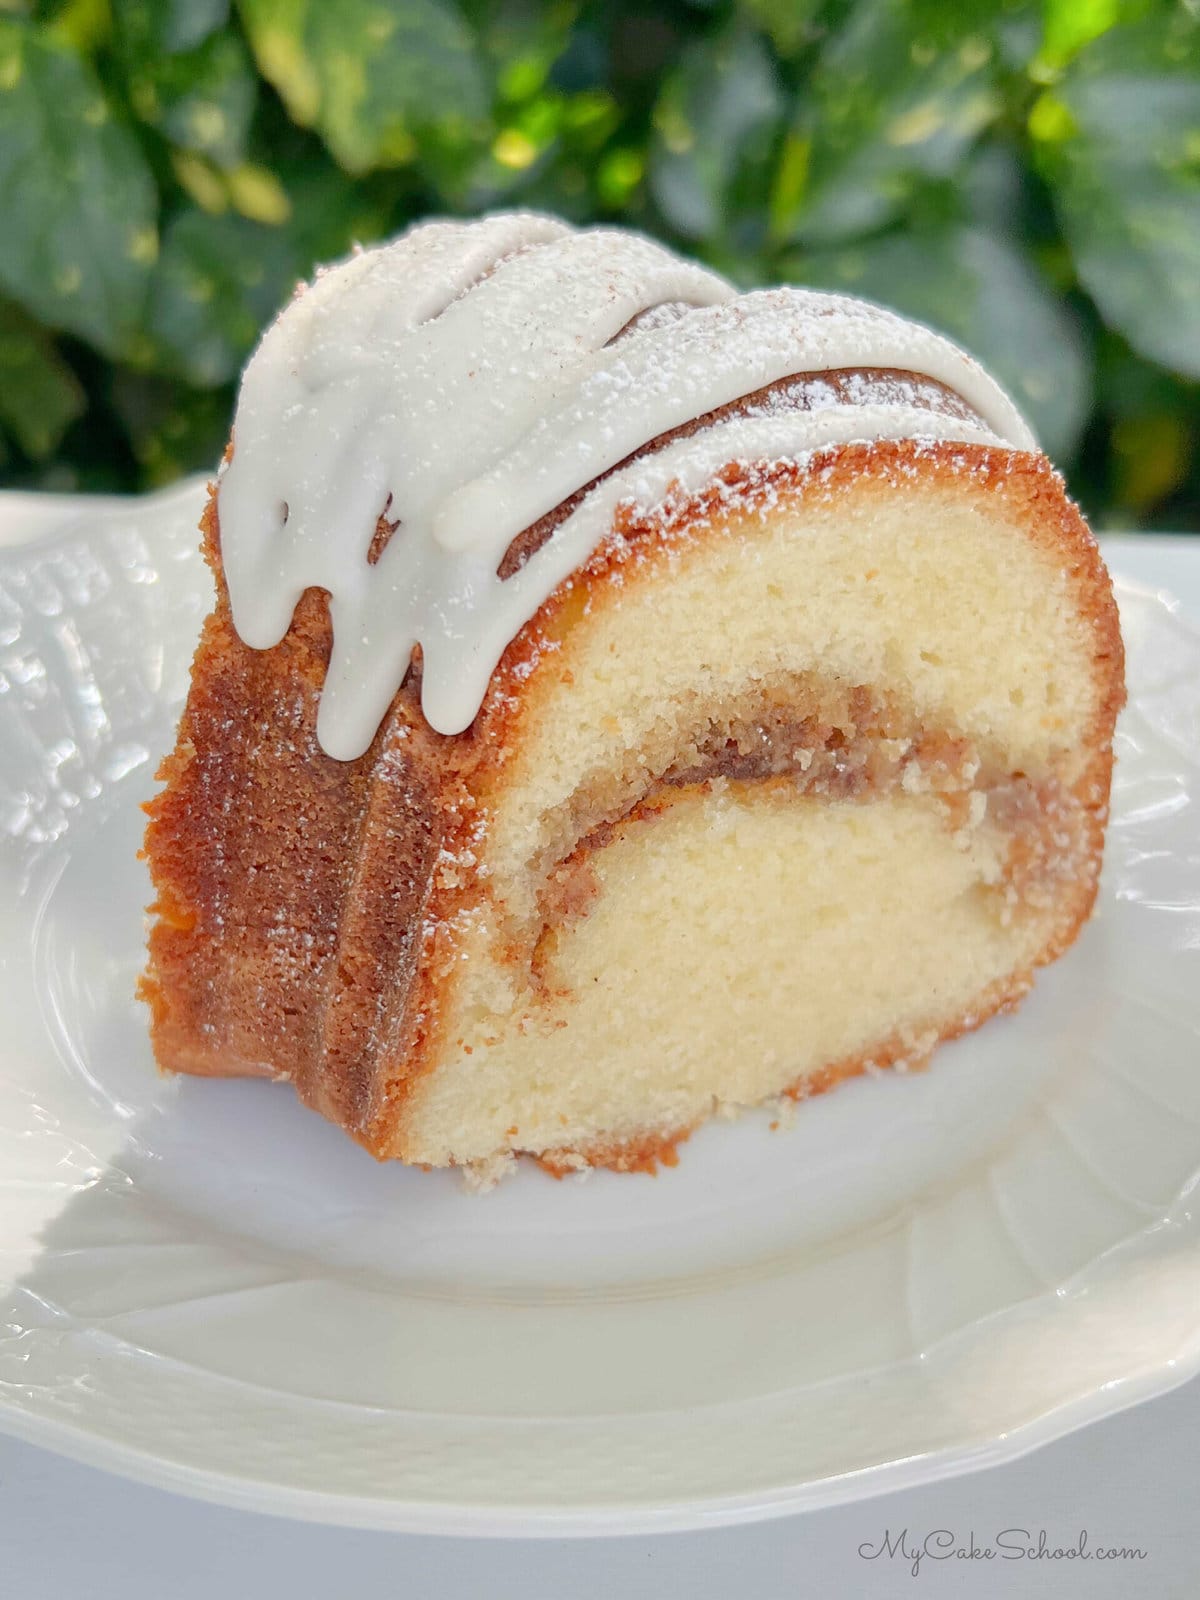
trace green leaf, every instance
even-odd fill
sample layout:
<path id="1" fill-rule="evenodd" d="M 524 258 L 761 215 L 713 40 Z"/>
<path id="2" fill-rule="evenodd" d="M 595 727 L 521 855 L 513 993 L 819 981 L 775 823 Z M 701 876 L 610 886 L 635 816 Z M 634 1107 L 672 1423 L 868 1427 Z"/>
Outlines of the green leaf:
<path id="1" fill-rule="evenodd" d="M 1143 524 L 1161 503 L 1185 487 L 1189 472 L 1195 473 L 1200 422 L 1200 411 L 1194 386 L 1190 392 L 1184 381 L 1141 359 L 1116 335 L 1104 334 L 1099 343 L 1096 387 L 1102 415 L 1110 422 L 1111 477 L 1107 492 L 1114 503 L 1113 525 Z"/>
<path id="2" fill-rule="evenodd" d="M 1041 53 L 1042 61 L 1050 68 L 1060 67 L 1084 45 L 1105 33 L 1117 23 L 1120 7 L 1119 0 L 1045 0 L 1043 7 L 1043 41 Z"/>
<path id="3" fill-rule="evenodd" d="M 41 460 L 52 453 L 58 446 L 68 426 L 86 410 L 86 396 L 75 375 L 56 350 L 51 339 L 16 306 L 0 300 L 0 421 L 28 456 Z"/>
<path id="4" fill-rule="evenodd" d="M 292 204 L 292 216 L 288 229 L 300 261 L 300 276 L 309 276 L 314 267 L 346 255 L 354 244 L 370 245 L 402 225 L 386 205 L 364 185 L 347 183 L 343 173 L 320 149 L 306 161 L 290 161 L 280 167 L 278 174 Z"/>
<path id="5" fill-rule="evenodd" d="M 263 327 L 286 299 L 306 266 L 290 236 L 282 228 L 259 225 L 236 215 L 211 216 L 190 209 L 172 221 L 165 232 L 162 253 L 150 296 L 148 328 L 156 354 L 156 365 L 203 388 L 215 387 L 236 376 Z"/>
<path id="6" fill-rule="evenodd" d="M 141 120 L 162 132 L 174 145 L 203 154 L 222 167 L 231 167 L 241 160 L 257 97 L 257 82 L 250 59 L 241 39 L 232 32 L 209 32 L 198 42 L 184 49 L 167 41 L 188 37 L 197 30 L 185 28 L 190 14 L 173 15 L 170 6 L 164 11 L 155 0 L 114 0 L 117 51 L 126 75 L 130 102 Z"/>
<path id="7" fill-rule="evenodd" d="M 319 131 L 342 166 L 352 174 L 408 163 L 417 155 L 419 140 L 455 145 L 470 142 L 488 105 L 474 39 L 455 7 L 441 0 L 240 0 L 240 11 L 261 71 L 277 90 L 294 122 Z"/>
<path id="8" fill-rule="evenodd" d="M 112 391 L 112 404 L 125 429 L 148 486 L 160 486 L 192 471 L 216 470 L 228 438 L 234 398 L 227 389 L 193 390 L 176 381 L 121 369 L 116 375 Z"/>
<path id="9" fill-rule="evenodd" d="M 83 62 L 48 41 L 32 26 L 0 18 L 0 263 L 0 285 L 42 322 L 78 334 L 111 355 L 128 347 L 140 320 L 149 274 L 157 249 L 155 189 L 148 166 L 135 139 L 116 119 L 93 73 Z"/>
<path id="10" fill-rule="evenodd" d="M 111 32 L 112 21 L 109 0 L 41 0 L 36 6 L 28 0 L 0 0 L 0 8 L 33 16 L 35 20 L 47 24 L 46 32 L 56 41 L 84 54 L 91 54 L 106 42 Z"/>
<path id="11" fill-rule="evenodd" d="M 723 230 L 729 219 L 730 191 L 740 171 L 749 164 L 763 165 L 777 129 L 781 107 L 781 93 L 773 61 L 759 37 L 740 28 L 717 39 L 701 41 L 687 51 L 677 71 L 668 80 L 654 113 L 655 134 L 650 167 L 652 193 L 665 217 L 681 234 L 703 239 Z"/>
<path id="12" fill-rule="evenodd" d="M 1002 109 L 994 62 L 995 44 L 988 30 L 999 7 L 988 4 L 953 6 L 912 5 L 903 0 L 870 0 L 851 9 L 845 28 L 829 40 L 802 95 L 792 139 L 805 153 L 804 186 L 795 186 L 791 218 L 777 204 L 776 229 L 813 244 L 828 244 L 881 226 L 899 214 L 920 179 L 950 177 L 981 131 L 994 121 Z"/>
<path id="13" fill-rule="evenodd" d="M 785 57 L 797 53 L 815 33 L 817 16 L 821 8 L 821 0 L 740 0 L 739 9 L 764 31 L 780 54 Z"/>
<path id="14" fill-rule="evenodd" d="M 805 256 L 796 265 L 797 276 L 807 283 L 837 289 L 887 304 L 945 333 L 974 353 L 1007 387 L 1052 457 L 1066 459 L 1073 453 L 1088 414 L 1090 365 L 1075 319 L 1023 255 L 1004 237 L 975 227 L 956 225 L 924 233 L 895 233 L 836 252 Z"/>
<path id="15" fill-rule="evenodd" d="M 1200 22 L 1179 8 L 1170 27 L 1157 15 L 1138 28 L 1113 29 L 1077 55 L 1061 84 L 1036 105 L 1030 119 L 1039 166 L 1049 185 L 1082 283 L 1094 298 L 1105 321 L 1121 333 L 1138 352 L 1181 373 L 1200 377 L 1200 77 Z"/>
<path id="16" fill-rule="evenodd" d="M 230 9 L 229 0 L 110 0 L 118 28 L 136 29 L 141 48 L 161 54 L 173 55 L 188 52 L 227 25 Z"/>

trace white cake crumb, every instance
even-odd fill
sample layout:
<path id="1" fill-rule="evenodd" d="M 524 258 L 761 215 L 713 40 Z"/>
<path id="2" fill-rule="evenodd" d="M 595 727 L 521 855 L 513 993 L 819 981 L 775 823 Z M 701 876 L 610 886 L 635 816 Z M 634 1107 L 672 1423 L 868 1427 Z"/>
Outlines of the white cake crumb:
<path id="1" fill-rule="evenodd" d="M 466 1164 L 460 1168 L 462 1184 L 467 1191 L 478 1194 L 490 1191 L 516 1170 L 516 1156 L 510 1151 L 498 1151 L 491 1155 Z"/>

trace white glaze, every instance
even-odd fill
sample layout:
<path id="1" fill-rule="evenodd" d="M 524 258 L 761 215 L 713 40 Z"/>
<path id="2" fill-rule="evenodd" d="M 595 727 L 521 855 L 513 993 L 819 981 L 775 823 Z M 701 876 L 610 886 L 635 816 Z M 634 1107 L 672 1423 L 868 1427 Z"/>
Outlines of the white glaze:
<path id="1" fill-rule="evenodd" d="M 606 230 L 573 231 L 551 218 L 511 213 L 471 223 L 431 223 L 319 274 L 269 329 L 244 374 L 234 428 L 235 452 L 218 485 L 222 553 L 235 627 L 249 645 L 266 649 L 283 638 L 300 595 L 314 585 L 330 592 L 333 651 L 319 710 L 318 737 L 329 755 L 350 760 L 367 749 L 419 643 L 423 651 L 422 708 L 432 728 L 449 735 L 470 725 L 503 649 L 555 588 L 603 539 L 621 500 L 652 510 L 672 487 L 700 490 L 728 463 L 802 459 L 827 444 L 884 438 L 950 439 L 1035 448 L 1033 437 L 1009 399 L 973 360 L 937 334 L 863 302 L 791 288 L 738 295 L 727 282 L 635 234 Z M 791 374 L 856 367 L 894 368 L 934 378 L 962 395 L 984 426 L 906 403 L 828 405 L 726 419 L 610 472 L 616 464 L 670 430 Z M 502 581 L 495 572 L 513 538 L 592 480 L 609 472 L 515 575 Z M 388 503 L 398 526 L 375 566 L 366 559 L 377 521 Z M 682 315 L 651 317 L 616 338 L 643 310 L 674 301 L 699 308 Z"/>

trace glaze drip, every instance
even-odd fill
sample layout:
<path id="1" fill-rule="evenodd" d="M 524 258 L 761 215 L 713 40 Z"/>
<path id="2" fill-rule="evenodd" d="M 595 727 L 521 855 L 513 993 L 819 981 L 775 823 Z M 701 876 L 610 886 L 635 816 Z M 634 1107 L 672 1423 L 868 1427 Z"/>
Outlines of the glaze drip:
<path id="1" fill-rule="evenodd" d="M 244 375 L 234 427 L 235 450 L 217 489 L 222 555 L 235 627 L 249 646 L 268 649 L 284 637 L 300 594 L 315 586 L 329 592 L 333 647 L 319 712 L 318 737 L 330 756 L 351 760 L 367 749 L 419 643 L 423 653 L 422 708 L 433 729 L 451 735 L 470 725 L 504 648 L 550 594 L 597 547 L 622 501 L 652 510 L 671 488 L 698 491 L 728 462 L 796 461 L 829 444 L 904 436 L 1036 447 L 1016 408 L 977 364 L 942 337 L 864 302 L 791 288 L 740 295 L 726 281 L 635 234 L 599 229 L 575 232 L 552 218 L 515 212 L 470 223 L 433 222 L 323 272 L 296 296 L 263 338 Z M 955 391 L 963 411 L 932 411 L 904 388 L 857 404 L 831 384 L 828 402 L 808 409 L 770 408 L 729 415 L 645 455 L 648 443 L 790 375 L 859 367 L 911 372 Z M 593 487 L 517 571 L 502 579 L 498 572 L 513 539 L 593 481 Z M 367 560 L 384 507 L 395 529 L 376 562 Z"/>

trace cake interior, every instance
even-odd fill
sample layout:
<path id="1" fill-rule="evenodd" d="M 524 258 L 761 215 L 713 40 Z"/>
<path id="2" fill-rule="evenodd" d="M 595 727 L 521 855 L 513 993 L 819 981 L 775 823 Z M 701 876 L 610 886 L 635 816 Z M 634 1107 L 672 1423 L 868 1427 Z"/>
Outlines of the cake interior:
<path id="1" fill-rule="evenodd" d="M 431 1070 L 395 1076 L 405 1099 L 384 1153 L 433 1164 L 489 1162 L 528 1150 L 559 1171 L 581 1164 L 643 1165 L 712 1112 L 810 1092 L 875 1063 L 921 1065 L 937 1040 L 967 1029 L 1026 990 L 1034 968 L 1069 944 L 1094 895 L 1106 798 L 1114 641 L 1095 560 L 1038 504 L 1037 485 L 996 467 L 1010 455 L 985 451 L 973 484 L 954 446 L 909 470 L 901 494 L 885 448 L 807 488 L 716 496 L 683 537 L 626 541 L 601 583 L 585 572 L 551 609 L 525 665 L 520 709 L 496 761 L 487 719 L 510 715 L 497 699 L 486 711 L 462 780 L 479 802 L 469 828 L 445 841 L 444 882 L 482 882 L 487 890 L 439 928 L 439 973 L 454 973 L 436 1013 L 418 1019 Z"/>
<path id="2" fill-rule="evenodd" d="M 1043 458 L 988 446 L 884 441 L 836 448 L 814 462 L 729 472 L 701 495 L 645 519 L 631 511 L 513 640 L 468 733 L 444 738 L 422 718 L 416 669 L 399 691 L 370 751 L 349 762 L 321 750 L 315 724 L 331 644 L 327 598 L 309 589 L 279 647 L 254 651 L 236 636 L 224 587 L 215 504 L 204 523 L 219 599 L 201 640 L 177 748 L 164 765 L 146 839 L 157 895 L 146 996 L 159 1062 L 178 1071 L 279 1077 L 378 1156 L 491 1172 L 526 1151 L 559 1172 L 581 1164 L 649 1165 L 705 1117 L 789 1094 L 802 1097 L 872 1064 L 922 1064 L 933 1046 L 1014 1001 L 1074 937 L 1095 899 L 1122 672 L 1115 606 L 1095 545 Z"/>

